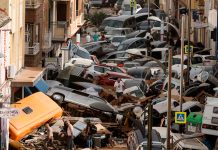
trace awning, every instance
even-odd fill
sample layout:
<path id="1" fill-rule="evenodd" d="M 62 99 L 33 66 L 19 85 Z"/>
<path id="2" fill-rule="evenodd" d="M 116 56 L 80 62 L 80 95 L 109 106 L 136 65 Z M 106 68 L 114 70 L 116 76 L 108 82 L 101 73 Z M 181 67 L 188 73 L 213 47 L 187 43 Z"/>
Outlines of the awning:
<path id="1" fill-rule="evenodd" d="M 32 86 L 30 87 L 35 86 L 35 85 L 43 76 L 45 70 L 44 68 L 30 67 L 24 67 L 26 68 L 22 68 L 15 77 L 12 81 L 11 83 L 11 87 L 17 87 Z"/>

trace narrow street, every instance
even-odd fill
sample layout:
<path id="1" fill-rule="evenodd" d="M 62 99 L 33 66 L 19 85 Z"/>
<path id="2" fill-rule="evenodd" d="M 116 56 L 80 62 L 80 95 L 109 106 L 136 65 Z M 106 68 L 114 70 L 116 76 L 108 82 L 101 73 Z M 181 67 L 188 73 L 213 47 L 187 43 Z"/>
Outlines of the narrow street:
<path id="1" fill-rule="evenodd" d="M 13 1 L 1 0 L 0 5 L 0 150 L 150 150 L 218 150 L 218 32 L 217 28 L 218 20 L 218 0 L 212 0 L 168 0 L 164 1 L 160 0 L 19 0 Z"/>

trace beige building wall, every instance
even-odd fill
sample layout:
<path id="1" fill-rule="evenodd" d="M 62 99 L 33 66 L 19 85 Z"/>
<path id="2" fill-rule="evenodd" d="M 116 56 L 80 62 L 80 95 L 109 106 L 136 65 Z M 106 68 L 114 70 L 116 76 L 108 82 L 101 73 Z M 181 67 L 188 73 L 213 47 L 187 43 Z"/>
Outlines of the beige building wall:
<path id="1" fill-rule="evenodd" d="M 11 25 L 11 38 L 10 42 L 11 48 L 10 46 L 11 51 L 10 54 L 11 52 L 10 64 L 16 66 L 16 70 L 19 71 L 24 65 L 24 58 L 25 40 L 24 36 L 25 30 L 25 0 L 9 0 L 9 17 L 12 19 L 10 23 Z"/>

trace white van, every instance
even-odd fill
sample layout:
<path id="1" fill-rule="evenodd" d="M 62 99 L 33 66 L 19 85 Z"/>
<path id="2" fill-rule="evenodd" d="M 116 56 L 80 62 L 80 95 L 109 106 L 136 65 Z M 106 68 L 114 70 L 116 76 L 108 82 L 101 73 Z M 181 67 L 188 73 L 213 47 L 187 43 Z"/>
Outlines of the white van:
<path id="1" fill-rule="evenodd" d="M 207 97 L 207 105 L 206 103 L 203 115 L 202 126 L 201 132 L 205 134 L 213 135 L 218 136 L 218 98 L 212 97 Z"/>

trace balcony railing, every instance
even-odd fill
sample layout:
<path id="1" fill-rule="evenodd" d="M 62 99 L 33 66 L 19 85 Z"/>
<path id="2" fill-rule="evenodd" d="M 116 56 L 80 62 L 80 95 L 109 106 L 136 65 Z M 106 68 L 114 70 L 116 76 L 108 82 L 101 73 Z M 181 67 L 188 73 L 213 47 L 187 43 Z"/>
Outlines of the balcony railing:
<path id="1" fill-rule="evenodd" d="M 35 55 L 39 52 L 40 48 L 39 43 L 32 43 L 34 44 L 30 47 L 27 42 L 26 45 L 26 53 L 24 54 L 29 55 Z"/>
<path id="2" fill-rule="evenodd" d="M 37 8 L 40 6 L 39 0 L 26 0 L 26 8 L 32 8 L 36 9 Z"/>
<path id="3" fill-rule="evenodd" d="M 66 21 L 56 21 L 58 22 L 53 22 L 51 23 L 52 35 L 52 40 L 55 41 L 65 41 L 65 40 L 67 37 L 67 26 L 68 26 Z"/>
<path id="4" fill-rule="evenodd" d="M 47 49 L 51 47 L 51 41 L 52 33 L 50 32 L 46 32 L 44 35 L 44 42 L 42 47 L 43 49 Z"/>

